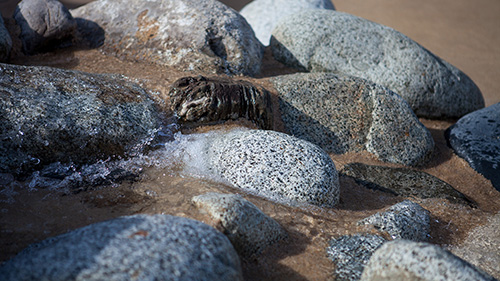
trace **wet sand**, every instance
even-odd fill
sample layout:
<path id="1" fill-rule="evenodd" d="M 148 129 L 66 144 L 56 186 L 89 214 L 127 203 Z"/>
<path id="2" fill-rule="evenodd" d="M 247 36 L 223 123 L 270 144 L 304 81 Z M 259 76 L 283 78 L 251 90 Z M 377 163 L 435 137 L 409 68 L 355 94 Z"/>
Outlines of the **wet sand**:
<path id="1" fill-rule="evenodd" d="M 290 234 L 290 238 L 270 248 L 257 259 L 242 261 L 246 280 L 327 280 L 333 276 L 333 265 L 326 257 L 325 249 L 330 239 L 359 232 L 377 232 L 373 229 L 357 226 L 357 221 L 404 199 L 361 187 L 349 178 L 341 178 L 341 203 L 335 208 L 329 209 L 288 207 L 259 198 L 222 184 L 190 176 L 182 171 L 181 163 L 173 163 L 165 169 L 146 168 L 144 180 L 134 183 L 123 183 L 115 186 L 94 188 L 78 192 L 64 192 L 30 188 L 22 184 L 13 186 L 10 196 L 2 195 L 1 200 L 10 199 L 10 203 L 0 201 L 0 261 L 8 259 L 31 243 L 92 223 L 130 214 L 143 213 L 162 213 L 188 217 L 211 223 L 210 219 L 200 214 L 190 202 L 191 197 L 210 191 L 241 194 L 283 225 Z M 488 104 L 500 101 L 500 96 L 496 91 L 500 86 L 499 76 L 500 70 L 498 45 L 500 20 L 491 15 L 499 15 L 500 1 L 442 1 L 438 3 L 419 1 L 418 5 L 410 1 L 372 1 L 346 0 L 334 2 L 337 10 L 349 12 L 390 26 L 408 35 L 436 54 L 463 70 L 478 84 Z M 421 120 L 431 132 L 436 143 L 436 149 L 431 162 L 418 169 L 427 172 L 447 182 L 478 204 L 477 209 L 436 199 L 414 200 L 432 213 L 431 237 L 430 242 L 445 246 L 459 244 L 473 228 L 485 224 L 489 216 L 500 211 L 500 193 L 494 189 L 489 181 L 474 171 L 446 145 L 443 133 L 454 121 Z M 185 74 L 175 70 L 141 62 L 128 62 L 104 55 L 98 50 L 64 50 L 59 52 L 14 59 L 15 64 L 42 65 L 100 73 L 121 73 L 149 88 L 165 94 L 169 84 Z M 268 87 L 266 77 L 293 72 L 274 60 L 267 49 L 262 73 L 257 79 L 244 78 Z M 380 162 L 367 153 L 351 153 L 344 155 L 330 155 L 339 170 L 345 163 L 358 162 L 398 167 Z M 199 132 L 236 126 L 234 124 L 199 128 Z M 474 12 L 483 10 L 484 14 L 479 16 Z"/>

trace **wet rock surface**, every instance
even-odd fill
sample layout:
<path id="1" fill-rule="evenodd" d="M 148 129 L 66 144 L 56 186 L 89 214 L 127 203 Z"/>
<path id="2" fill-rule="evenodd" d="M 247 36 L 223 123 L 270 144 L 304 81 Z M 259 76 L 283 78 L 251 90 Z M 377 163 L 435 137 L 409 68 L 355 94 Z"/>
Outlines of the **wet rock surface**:
<path id="1" fill-rule="evenodd" d="M 185 0 L 153 1 L 100 0 L 71 11 L 74 17 L 79 17 L 95 23 L 104 29 L 107 37 L 102 48 L 108 52 L 127 59 L 147 61 L 169 66 L 176 66 L 188 71 L 204 71 L 214 73 L 255 75 L 259 73 L 263 52 L 263 46 L 255 37 L 254 32 L 241 15 L 218 1 L 212 0 L 201 0 L 189 1 Z"/>
<path id="2" fill-rule="evenodd" d="M 334 6 L 331 1 L 327 0 L 256 0 L 251 2 L 241 9 L 240 13 L 249 23 L 255 32 L 256 36 L 263 45 L 269 45 L 272 31 L 278 22 L 282 17 L 306 10 L 311 9 L 326 9 L 335 10 Z"/>
<path id="3" fill-rule="evenodd" d="M 352 151 L 368 150 L 383 161 L 408 165 L 416 165 L 424 163 L 433 150 L 434 142 L 428 130 L 422 125 L 404 100 L 389 90 L 363 79 L 329 73 L 302 73 L 274 77 L 270 79 L 279 94 L 282 117 L 284 123 L 292 135 L 316 144 L 320 146 L 329 152 L 340 154 Z"/>
<path id="4" fill-rule="evenodd" d="M 371 234 L 356 234 L 354 235 L 346 235 L 330 241 L 327 250 L 327 255 L 335 264 L 335 269 L 334 271 L 336 276 L 335 280 L 350 281 L 359 280 L 365 266 L 368 262 L 373 252 L 386 242 L 386 240 L 379 236 Z"/>
<path id="5" fill-rule="evenodd" d="M 185 77 L 180 79 L 173 83 L 169 92 L 171 107 L 172 111 L 178 116 L 181 122 L 193 124 L 199 124 L 244 118 L 254 122 L 262 129 L 272 129 L 273 125 L 273 110 L 270 93 L 262 87 L 256 86 L 249 82 L 240 80 L 235 80 L 228 78 L 209 78 L 201 76 L 195 77 Z"/>
<path id="6" fill-rule="evenodd" d="M 392 206 L 386 211 L 375 214 L 358 222 L 358 224 L 372 225 L 379 230 L 387 233 L 393 239 L 405 239 L 415 241 L 427 241 L 430 233 L 430 212 L 423 208 L 418 204 L 408 200 L 404 201 Z"/>
<path id="7" fill-rule="evenodd" d="M 340 175 L 347 176 L 354 178 L 359 183 L 369 188 L 375 189 L 391 193 L 395 195 L 406 197 L 413 196 L 424 199 L 429 198 L 443 198 L 455 203 L 474 205 L 474 203 L 469 200 L 461 193 L 445 182 L 427 173 L 405 168 L 396 168 L 362 164 L 364 163 L 349 163 L 342 168 Z"/>
<path id="8" fill-rule="evenodd" d="M 360 280 L 366 281 L 367 280 L 432 280 L 495 280 L 494 278 L 479 270 L 472 265 L 438 246 L 422 242 L 414 242 L 406 240 L 398 239 L 386 243 L 373 253 L 369 261 L 366 265 Z"/>
<path id="9" fill-rule="evenodd" d="M 30 246 L 15 257 L 0 266 L 0 279 L 6 280 L 199 280 L 203 275 L 203 280 L 243 280 L 239 259 L 233 247 L 224 235 L 205 224 L 189 219 L 165 215 L 133 215 L 90 225 Z"/>
<path id="10" fill-rule="evenodd" d="M 271 47 L 275 58 L 287 65 L 312 72 L 327 72 L 342 73 L 367 79 L 394 91 L 406 100 L 417 116 L 431 118 L 455 118 L 484 107 L 484 100 L 478 88 L 468 76 L 453 66 L 437 57 L 404 35 L 388 27 L 348 14 L 334 11 L 318 10 L 311 10 L 283 18 L 272 32 Z"/>
<path id="11" fill-rule="evenodd" d="M 339 198 L 339 182 L 335 165 L 328 155 L 322 149 L 311 143 L 279 132 L 259 130 L 234 130 L 215 139 L 206 149 L 207 158 L 214 173 L 218 174 L 235 186 L 249 192 L 263 197 L 290 205 L 307 203 L 320 206 L 331 207 L 337 203 Z"/>
<path id="12" fill-rule="evenodd" d="M 0 64 L 0 132 L 2 140 L 0 144 L 0 171 L 22 173 L 55 162 L 82 164 L 95 162 L 100 159 L 105 160 L 111 157 L 126 156 L 142 151 L 153 138 L 160 125 L 160 117 L 154 104 L 146 92 L 136 84 L 128 82 L 121 77 L 86 73 L 45 67 L 31 67 Z"/>
<path id="13" fill-rule="evenodd" d="M 12 47 L 12 40 L 8 31 L 6 28 L 2 17 L 0 15 L 0 62 L 2 62 L 6 61 L 9 57 Z"/>
<path id="14" fill-rule="evenodd" d="M 47 51 L 55 48 L 59 45 L 71 45 L 72 37 L 76 29 L 76 22 L 68 10 L 62 3 L 56 0 L 23 0 L 18 5 L 14 14 L 14 18 L 17 24 L 21 29 L 21 33 L 20 37 L 23 47 L 23 51 L 27 54 L 33 54 L 39 52 Z"/>
<path id="15" fill-rule="evenodd" d="M 465 159 L 472 168 L 491 181 L 495 188 L 500 192 L 500 103 L 497 103 L 481 110 L 476 111 L 463 117 L 447 130 L 445 135 L 449 144 L 453 149 L 457 155 Z"/>
<path id="16" fill-rule="evenodd" d="M 208 213 L 209 216 L 219 224 L 223 232 L 229 239 L 239 254 L 245 257 L 249 257 L 258 256 L 268 246 L 288 237 L 286 231 L 274 220 L 265 214 L 254 205 L 239 195 L 214 193 L 208 193 L 191 198 L 192 202 L 202 211 Z"/>

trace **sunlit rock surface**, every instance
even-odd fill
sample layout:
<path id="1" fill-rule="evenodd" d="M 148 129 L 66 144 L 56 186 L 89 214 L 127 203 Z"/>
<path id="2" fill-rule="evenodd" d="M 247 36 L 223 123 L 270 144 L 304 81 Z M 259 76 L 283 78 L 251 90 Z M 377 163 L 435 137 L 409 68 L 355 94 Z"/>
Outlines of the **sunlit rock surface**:
<path id="1" fill-rule="evenodd" d="M 105 30 L 104 50 L 117 56 L 135 60 L 148 61 L 169 66 L 175 66 L 188 71 L 200 71 L 230 74 L 243 74 L 252 76 L 259 73 L 263 54 L 263 46 L 255 36 L 253 31 L 244 18 L 235 11 L 216 0 L 167 0 L 135 1 L 121 0 L 98 0 L 71 11 L 75 18 L 83 18 L 99 25 Z"/>

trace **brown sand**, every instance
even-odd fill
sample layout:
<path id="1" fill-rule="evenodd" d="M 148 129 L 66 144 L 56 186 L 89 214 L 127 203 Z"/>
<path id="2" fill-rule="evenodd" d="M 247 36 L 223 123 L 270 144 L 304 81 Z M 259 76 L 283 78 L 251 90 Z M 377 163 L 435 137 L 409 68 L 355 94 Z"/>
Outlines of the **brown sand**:
<path id="1" fill-rule="evenodd" d="M 204 180 L 178 175 L 179 166 L 162 170 L 155 168 L 146 169 L 146 179 L 138 183 L 128 183 L 77 193 L 63 193 L 46 190 L 31 190 L 24 185 L 14 186 L 13 203 L 0 203 L 0 261 L 10 258 L 29 244 L 92 223 L 124 215 L 140 213 L 162 213 L 188 217 L 211 223 L 209 219 L 198 213 L 189 201 L 191 197 L 208 191 L 243 193 L 230 187 Z M 470 1 L 466 0 L 431 2 L 426 5 L 412 1 L 373 1 L 345 0 L 334 2 L 338 10 L 350 12 L 393 27 L 408 35 L 438 55 L 465 71 L 481 88 L 488 104 L 500 101 L 500 97 L 496 92 L 500 84 L 497 78 L 500 70 L 498 45 L 500 38 L 498 34 L 500 1 Z M 357 226 L 356 221 L 404 199 L 364 188 L 347 178 L 341 178 L 341 202 L 338 207 L 331 209 L 306 208 L 302 209 L 283 206 L 246 194 L 241 194 L 285 227 L 290 234 L 290 239 L 270 248 L 256 260 L 243 260 L 245 277 L 249 280 L 326 280 L 333 276 L 333 265 L 326 257 L 325 247 L 330 239 L 347 234 L 361 232 L 376 232 L 373 229 Z M 500 211 L 500 195 L 485 178 L 473 171 L 465 161 L 457 156 L 447 147 L 443 132 L 453 122 L 421 120 L 431 131 L 436 143 L 436 149 L 432 161 L 420 169 L 446 181 L 478 204 L 478 208 L 472 208 L 435 199 L 423 200 L 412 199 L 432 212 L 431 242 L 442 245 L 455 245 L 460 243 L 474 227 L 485 224 L 491 215 Z M 65 50 L 54 53 L 13 59 L 13 63 L 49 66 L 102 73 L 119 73 L 135 79 L 147 87 L 165 93 L 169 83 L 186 74 L 143 62 L 126 62 L 104 55 L 97 50 Z M 270 86 L 264 78 L 293 71 L 274 61 L 267 49 L 261 79 L 245 78 L 266 86 Z M 331 155 L 339 170 L 345 164 L 353 161 L 392 166 L 378 161 L 367 153 L 351 153 L 344 155 Z M 203 127 L 199 131 L 211 130 L 215 127 Z"/>

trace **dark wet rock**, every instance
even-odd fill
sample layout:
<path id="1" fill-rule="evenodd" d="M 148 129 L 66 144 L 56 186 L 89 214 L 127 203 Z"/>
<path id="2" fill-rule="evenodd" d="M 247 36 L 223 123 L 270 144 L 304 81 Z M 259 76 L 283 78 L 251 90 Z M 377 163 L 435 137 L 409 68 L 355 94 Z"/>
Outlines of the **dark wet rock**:
<path id="1" fill-rule="evenodd" d="M 319 145 L 327 151 L 340 154 L 352 151 L 368 150 L 383 161 L 408 165 L 416 165 L 423 164 L 434 149 L 434 143 L 431 134 L 418 119 L 404 100 L 393 92 L 364 79 L 347 76 L 340 76 L 330 73 L 300 73 L 275 77 L 270 79 L 278 93 L 280 99 L 279 103 L 283 121 L 288 130 L 295 136 Z"/>
<path id="2" fill-rule="evenodd" d="M 222 234 L 211 227 L 200 222 L 189 219 L 165 215 L 135 215 L 115 219 L 90 225 L 30 246 L 13 258 L 0 266 L 0 280 L 9 280 L 200 280 L 200 276 L 205 280 L 243 280 L 238 256 L 228 239 Z"/>
<path id="3" fill-rule="evenodd" d="M 22 42 L 24 53 L 31 54 L 39 52 L 48 51 L 57 47 L 71 44 L 71 40 L 76 29 L 76 22 L 68 10 L 58 0 L 22 0 L 17 6 L 13 17 L 21 29 L 21 33 L 20 38 Z"/>
<path id="4" fill-rule="evenodd" d="M 245 118 L 254 122 L 261 128 L 266 129 L 272 129 L 273 125 L 273 111 L 270 93 L 263 88 L 256 86 L 249 82 L 240 80 L 235 80 L 227 78 L 208 78 L 201 76 L 195 77 L 185 77 L 178 80 L 172 85 L 169 93 L 172 111 L 179 117 L 181 122 L 200 124 L 241 118 Z"/>
<path id="5" fill-rule="evenodd" d="M 236 74 L 255 75 L 259 73 L 263 52 L 263 47 L 244 18 L 235 11 L 215 0 L 156 0 L 150 1 L 130 0 L 98 0 L 72 11 L 73 16 L 85 19 L 99 25 L 104 29 L 106 36 L 103 47 L 105 51 L 123 57 L 134 60 L 148 61 L 169 66 L 175 66 L 188 71 L 203 71 L 230 74 Z"/>
<path id="6" fill-rule="evenodd" d="M 416 114 L 421 117 L 434 118 L 460 117 L 485 106 L 481 92 L 469 77 L 453 66 L 437 57 L 404 35 L 390 28 L 349 14 L 327 10 L 311 10 L 283 18 L 272 33 L 271 45 L 274 57 L 286 65 L 313 72 L 327 72 L 342 73 L 367 79 L 390 89 L 405 99 Z"/>
<path id="7" fill-rule="evenodd" d="M 491 181 L 495 188 L 500 192 L 500 103 L 497 103 L 481 110 L 476 111 L 463 117 L 446 131 L 445 135 L 449 144 L 453 149 L 457 155 L 465 159 L 472 168 Z"/>
<path id="8" fill-rule="evenodd" d="M 343 281 L 350 281 L 359 280 L 365 266 L 368 262 L 374 251 L 387 241 L 380 236 L 369 234 L 356 234 L 354 235 L 347 235 L 330 241 L 327 250 L 327 255 L 335 264 L 335 270 L 336 280 Z"/>
<path id="9" fill-rule="evenodd" d="M 373 225 L 375 228 L 388 234 L 394 239 L 406 239 L 416 241 L 427 241 L 430 230 L 430 212 L 423 208 L 418 204 L 408 200 L 404 201 L 392 206 L 387 210 L 373 215 L 358 222 L 358 224 L 366 224 Z"/>
<path id="10" fill-rule="evenodd" d="M 160 126 L 160 118 L 154 103 L 143 89 L 119 76 L 100 75 L 45 67 L 31 67 L 0 64 L 0 138 L 0 172 L 21 173 L 55 162 L 85 164 L 116 157 L 126 157 L 143 151 L 153 139 Z"/>
<path id="11" fill-rule="evenodd" d="M 406 280 L 410 281 L 445 280 L 495 280 L 494 278 L 479 270 L 472 265 L 436 245 L 423 242 L 414 242 L 402 239 L 398 239 L 386 243 L 376 250 L 366 265 L 360 280 L 366 281 L 373 280 Z"/>
<path id="12" fill-rule="evenodd" d="M 239 254 L 245 257 L 250 257 L 258 255 L 267 247 L 288 236 L 285 230 L 274 220 L 265 214 L 250 202 L 246 200 L 239 195 L 214 193 L 208 193 L 191 198 L 192 202 L 202 211 L 207 213 L 219 225 L 223 232 L 229 239 Z"/>
<path id="13" fill-rule="evenodd" d="M 272 31 L 278 22 L 282 17 L 306 10 L 311 9 L 328 9 L 335 10 L 334 6 L 330 0 L 256 0 L 251 2 L 241 9 L 240 13 L 249 23 L 255 32 L 257 38 L 265 45 L 269 45 Z"/>
<path id="14" fill-rule="evenodd" d="M 0 62 L 2 62 L 6 61 L 9 57 L 12 47 L 12 40 L 8 31 L 4 24 L 4 22 L 2 16 L 0 16 Z"/>
<path id="15" fill-rule="evenodd" d="M 427 173 L 410 169 L 402 168 L 395 168 L 380 166 L 361 164 L 363 163 L 349 163 L 342 168 L 339 174 L 355 178 L 354 179 L 359 183 L 368 188 L 375 189 L 391 193 L 398 196 L 409 197 L 413 196 L 421 199 L 432 198 L 442 198 L 454 203 L 469 204 L 473 204 L 461 193 L 456 190 L 450 185 L 443 181 Z"/>
<path id="16" fill-rule="evenodd" d="M 320 206 L 331 207 L 339 201 L 339 186 L 338 175 L 332 160 L 322 149 L 311 143 L 279 132 L 259 130 L 234 130 L 216 137 L 205 149 L 207 160 L 213 172 L 237 187 L 263 197 L 290 205 L 307 203 Z"/>
<path id="17" fill-rule="evenodd" d="M 500 251 L 493 249 L 500 249 L 500 212 L 499 212 L 489 218 L 488 222 L 484 225 L 477 227 L 470 231 L 465 239 L 459 245 L 449 245 L 449 250 L 454 254 L 476 266 L 484 270 L 496 278 L 500 278 L 500 267 L 498 266 L 500 263 Z"/>

